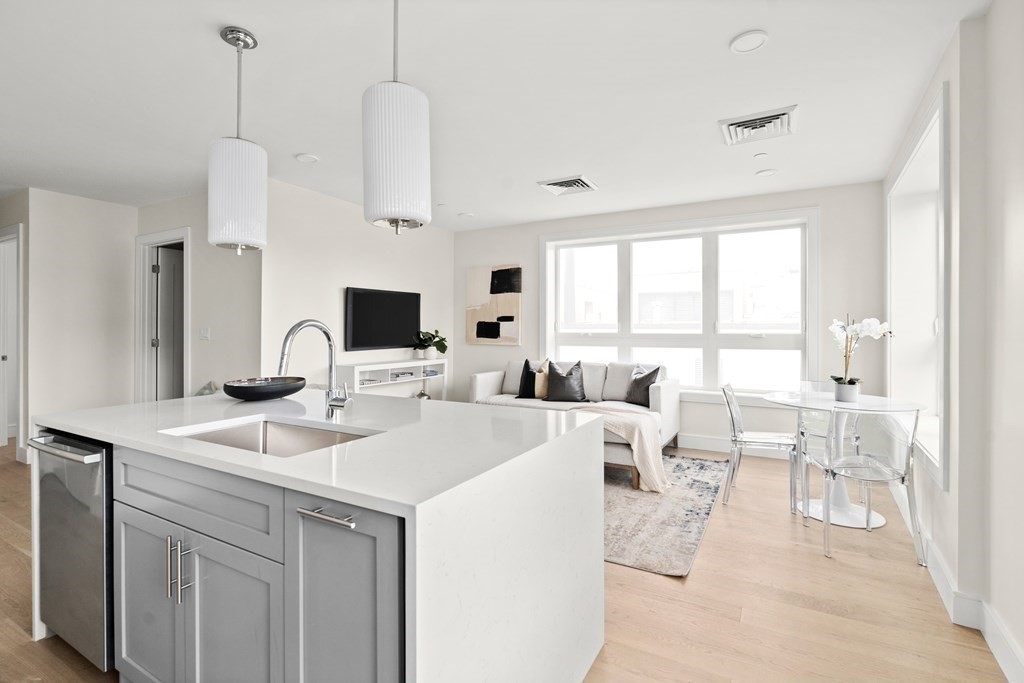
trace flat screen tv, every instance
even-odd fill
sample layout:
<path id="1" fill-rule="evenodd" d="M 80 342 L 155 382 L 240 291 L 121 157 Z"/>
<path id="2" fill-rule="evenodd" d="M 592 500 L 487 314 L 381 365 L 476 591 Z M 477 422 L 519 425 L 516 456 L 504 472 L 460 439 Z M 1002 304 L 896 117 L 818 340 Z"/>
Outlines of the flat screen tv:
<path id="1" fill-rule="evenodd" d="M 347 287 L 345 303 L 345 351 L 411 347 L 415 345 L 414 337 L 420 330 L 420 293 L 415 293 Z"/>

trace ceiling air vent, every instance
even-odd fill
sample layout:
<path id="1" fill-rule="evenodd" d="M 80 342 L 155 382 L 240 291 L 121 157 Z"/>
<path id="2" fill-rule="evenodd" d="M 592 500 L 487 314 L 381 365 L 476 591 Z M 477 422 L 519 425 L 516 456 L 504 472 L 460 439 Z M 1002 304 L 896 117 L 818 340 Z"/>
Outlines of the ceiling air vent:
<path id="1" fill-rule="evenodd" d="M 747 116 L 728 119 L 719 121 L 726 145 L 732 145 L 788 135 L 792 132 L 792 119 L 796 105 Z"/>
<path id="2" fill-rule="evenodd" d="M 595 191 L 598 187 L 581 175 L 564 178 L 538 182 L 538 185 L 543 187 L 556 196 Z"/>

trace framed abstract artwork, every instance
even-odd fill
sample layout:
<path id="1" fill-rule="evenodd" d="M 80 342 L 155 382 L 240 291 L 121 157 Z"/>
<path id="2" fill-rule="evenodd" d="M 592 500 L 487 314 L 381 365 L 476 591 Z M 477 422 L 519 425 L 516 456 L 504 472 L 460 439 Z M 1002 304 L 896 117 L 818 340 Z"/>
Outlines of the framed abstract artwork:
<path id="1" fill-rule="evenodd" d="M 521 345 L 521 322 L 522 268 L 518 265 L 503 265 L 492 267 L 474 267 L 468 269 L 466 299 L 466 341 L 470 344 L 497 345 Z"/>

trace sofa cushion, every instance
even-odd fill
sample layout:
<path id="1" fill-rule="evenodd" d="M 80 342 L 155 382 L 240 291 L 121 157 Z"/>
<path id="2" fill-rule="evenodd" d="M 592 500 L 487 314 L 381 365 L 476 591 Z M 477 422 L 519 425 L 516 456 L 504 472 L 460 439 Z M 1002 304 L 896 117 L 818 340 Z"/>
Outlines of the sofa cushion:
<path id="1" fill-rule="evenodd" d="M 549 365 L 548 384 L 548 392 L 544 400 L 551 402 L 586 402 L 581 362 L 577 362 L 567 369 L 563 371 L 556 362 Z"/>
<path id="2" fill-rule="evenodd" d="M 641 364 L 633 363 L 622 363 L 614 362 L 608 364 L 606 379 L 603 390 L 602 400 L 625 401 L 633 378 L 634 370 Z M 664 366 L 657 366 L 656 381 L 662 381 L 665 377 L 665 371 Z M 649 370 L 656 366 L 644 364 L 643 368 Z"/>
<path id="3" fill-rule="evenodd" d="M 503 394 L 517 394 L 520 388 L 520 384 L 523 366 L 523 361 L 513 361 L 508 362 L 504 375 L 501 392 Z"/>
<path id="4" fill-rule="evenodd" d="M 650 387 L 657 379 L 659 372 L 659 367 L 653 367 L 649 370 L 643 366 L 637 365 L 625 399 L 629 403 L 649 408 L 650 406 Z"/>
<path id="5" fill-rule="evenodd" d="M 636 363 L 626 363 L 614 362 L 608 364 L 606 378 L 602 393 L 602 399 L 608 401 L 625 401 L 632 378 Z"/>
<path id="6" fill-rule="evenodd" d="M 607 367 L 607 363 L 591 362 L 584 361 L 582 364 L 584 392 L 588 401 L 595 402 L 602 400 L 602 393 L 605 382 Z M 578 361 L 559 361 L 555 363 L 561 370 L 565 371 Z"/>
<path id="7" fill-rule="evenodd" d="M 539 409 L 544 409 L 558 411 L 568 411 L 576 409 L 580 407 L 580 403 L 570 403 L 550 402 L 539 399 L 521 399 L 511 394 L 500 394 L 502 395 L 492 396 L 481 400 L 480 404 Z"/>

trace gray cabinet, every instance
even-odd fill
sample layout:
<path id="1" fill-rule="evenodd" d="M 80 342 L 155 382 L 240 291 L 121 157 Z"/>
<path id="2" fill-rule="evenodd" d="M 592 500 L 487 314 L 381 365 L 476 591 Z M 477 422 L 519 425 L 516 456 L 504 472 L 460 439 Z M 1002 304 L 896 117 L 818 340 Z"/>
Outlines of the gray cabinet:
<path id="1" fill-rule="evenodd" d="M 403 596 L 403 531 L 400 519 L 389 515 L 301 493 L 285 491 L 286 660 L 288 682 L 316 683 L 327 681 L 363 683 L 400 681 L 404 679 Z"/>
<path id="2" fill-rule="evenodd" d="M 121 503 L 115 503 L 115 603 L 116 669 L 132 683 L 197 683 L 218 681 L 279 682 L 284 679 L 283 567 L 279 564 Z"/>
<path id="3" fill-rule="evenodd" d="M 190 552 L 184 556 L 182 570 L 186 587 L 184 600 L 187 683 L 215 683 L 227 681 L 266 682 L 279 683 L 284 680 L 284 627 L 283 568 L 280 564 L 195 532 L 186 532 L 184 545 Z"/>
<path id="4" fill-rule="evenodd" d="M 134 683 L 183 683 L 185 679 L 184 640 L 184 617 L 174 600 L 168 597 L 168 582 L 172 577 L 172 549 L 169 539 L 181 538 L 184 533 L 182 528 L 167 521 L 116 502 L 114 507 L 115 597 L 115 668 L 125 677 Z"/>

